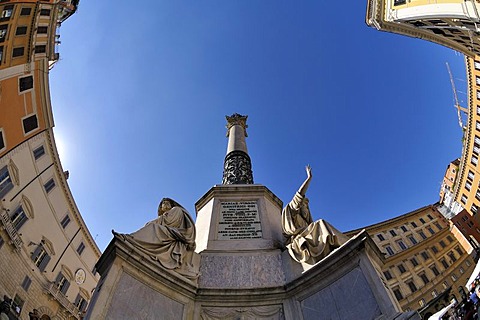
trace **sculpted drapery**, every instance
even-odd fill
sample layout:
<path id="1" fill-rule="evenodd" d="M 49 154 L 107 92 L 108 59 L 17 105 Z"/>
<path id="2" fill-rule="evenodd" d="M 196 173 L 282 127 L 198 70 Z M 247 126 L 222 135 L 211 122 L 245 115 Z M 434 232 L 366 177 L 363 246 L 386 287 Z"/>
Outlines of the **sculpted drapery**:
<path id="1" fill-rule="evenodd" d="M 305 195 L 312 177 L 311 172 L 311 168 L 307 165 L 307 178 L 288 205 L 282 210 L 282 223 L 283 231 L 287 239 L 286 246 L 292 258 L 298 262 L 303 262 L 309 264 L 313 264 L 319 261 L 333 250 L 348 240 L 348 238 L 323 219 L 313 222 L 308 203 L 308 199 Z"/>
<path id="2" fill-rule="evenodd" d="M 164 198 L 161 202 L 158 211 L 158 217 L 148 223 L 143 227 L 135 232 L 125 236 L 125 240 L 131 243 L 140 251 L 148 255 L 153 259 L 158 261 L 161 265 L 167 269 L 173 269 L 178 272 L 187 276 L 192 276 L 191 271 L 191 261 L 195 245 L 195 225 L 193 220 L 185 209 L 172 199 Z"/>

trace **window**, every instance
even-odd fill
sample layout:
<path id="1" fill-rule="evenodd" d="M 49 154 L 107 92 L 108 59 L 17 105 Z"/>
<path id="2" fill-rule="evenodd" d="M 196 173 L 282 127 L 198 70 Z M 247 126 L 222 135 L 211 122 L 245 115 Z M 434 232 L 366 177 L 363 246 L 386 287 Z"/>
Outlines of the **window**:
<path id="1" fill-rule="evenodd" d="M 448 264 L 446 260 L 445 259 L 441 259 L 440 261 L 444 268 L 447 269 L 449 265 Z"/>
<path id="2" fill-rule="evenodd" d="M 400 272 L 401 274 L 402 272 L 402 274 L 406 272 L 406 270 L 403 264 L 399 264 L 398 267 L 398 268 Z"/>
<path id="3" fill-rule="evenodd" d="M 480 70 L 480 62 L 475 61 L 474 63 L 475 69 Z"/>
<path id="4" fill-rule="evenodd" d="M 436 254 L 440 251 L 438 249 L 434 244 L 431 248 L 432 251 Z"/>
<path id="5" fill-rule="evenodd" d="M 429 280 L 425 273 L 421 273 L 423 274 L 420 274 L 420 277 L 425 285 L 430 282 L 429 281 Z"/>
<path id="6" fill-rule="evenodd" d="M 400 240 L 400 241 L 397 242 L 398 246 L 402 249 L 400 250 L 406 250 L 407 248 L 407 247 L 404 243 L 404 242 Z"/>
<path id="7" fill-rule="evenodd" d="M 21 35 L 26 35 L 27 33 L 27 26 L 18 26 L 15 33 L 16 36 Z"/>
<path id="8" fill-rule="evenodd" d="M 57 276 L 56 280 L 55 281 L 56 288 L 65 296 L 70 285 L 70 283 L 61 271 Z"/>
<path id="9" fill-rule="evenodd" d="M 408 238 L 413 245 L 417 244 L 417 241 L 413 235 L 409 236 Z"/>
<path id="10" fill-rule="evenodd" d="M 464 253 L 463 252 L 459 246 L 456 246 L 455 249 L 460 256 Z"/>
<path id="11" fill-rule="evenodd" d="M 425 240 L 427 238 L 424 232 L 422 231 L 419 232 L 419 233 L 423 240 Z"/>
<path id="12" fill-rule="evenodd" d="M 50 9 L 41 9 L 40 11 L 40 15 L 43 16 L 49 16 L 50 14 Z"/>
<path id="13" fill-rule="evenodd" d="M 5 144 L 3 136 L 3 129 L 0 129 L 0 151 L 4 149 L 5 148 Z"/>
<path id="14" fill-rule="evenodd" d="M 25 276 L 25 277 L 22 283 L 21 287 L 26 291 L 28 291 L 30 285 L 32 281 L 28 276 Z"/>
<path id="15" fill-rule="evenodd" d="M 433 220 L 433 217 L 429 214 L 426 216 L 431 220 Z"/>
<path id="16" fill-rule="evenodd" d="M 472 204 L 471 208 L 471 212 L 475 215 L 477 213 L 478 209 L 478 207 L 476 205 Z"/>
<path id="17" fill-rule="evenodd" d="M 448 239 L 449 243 L 452 243 L 454 241 L 452 237 L 453 236 L 447 235 L 447 241 Z"/>
<path id="18" fill-rule="evenodd" d="M 394 0 L 394 5 L 401 5 L 406 3 L 406 0 Z"/>
<path id="19" fill-rule="evenodd" d="M 385 249 L 389 255 L 394 255 L 394 251 L 393 250 L 390 246 L 386 246 Z"/>
<path id="20" fill-rule="evenodd" d="M 468 180 L 465 184 L 465 188 L 470 191 L 472 186 L 472 185 Z"/>
<path id="21" fill-rule="evenodd" d="M 20 14 L 22 16 L 26 16 L 30 15 L 31 11 L 31 8 L 22 8 Z"/>
<path id="22" fill-rule="evenodd" d="M 422 224 L 425 224 L 425 220 L 422 218 L 419 219 Z"/>
<path id="23" fill-rule="evenodd" d="M 33 76 L 26 76 L 28 77 L 19 78 L 19 91 L 21 92 L 33 88 Z"/>
<path id="24" fill-rule="evenodd" d="M 35 46 L 35 50 L 34 48 L 36 54 L 43 53 L 47 52 L 46 51 L 46 45 L 39 45 Z"/>
<path id="25" fill-rule="evenodd" d="M 411 291 L 412 293 L 417 291 L 417 288 L 414 282 L 412 281 L 414 280 L 411 280 L 406 283 Z"/>
<path id="26" fill-rule="evenodd" d="M 85 246 L 83 242 L 81 242 L 76 251 L 77 251 L 78 254 L 81 255 L 85 248 Z"/>
<path id="27" fill-rule="evenodd" d="M 390 233 L 393 237 L 397 235 L 395 231 L 393 230 L 388 231 L 390 232 Z"/>
<path id="28" fill-rule="evenodd" d="M 61 224 L 62 228 L 65 229 L 71 220 L 68 214 L 62 219 Z"/>
<path id="29" fill-rule="evenodd" d="M 406 226 L 401 226 L 401 229 L 403 232 L 407 232 L 407 230 Z"/>
<path id="30" fill-rule="evenodd" d="M 37 148 L 33 150 L 33 154 L 36 161 L 37 160 L 45 154 L 45 150 L 43 145 L 39 147 L 37 147 Z"/>
<path id="31" fill-rule="evenodd" d="M 423 298 L 418 301 L 418 302 L 421 307 L 424 307 L 425 305 L 425 298 L 424 300 Z"/>
<path id="32" fill-rule="evenodd" d="M 431 294 L 432 294 L 432 297 L 435 298 L 438 296 L 438 291 L 435 289 L 434 289 Z"/>
<path id="33" fill-rule="evenodd" d="M 34 114 L 23 119 L 22 121 L 25 134 L 30 132 L 38 128 L 38 123 L 36 114 Z"/>
<path id="34" fill-rule="evenodd" d="M 469 267 L 471 266 L 471 262 L 468 260 L 466 260 L 466 266 Z"/>
<path id="35" fill-rule="evenodd" d="M 44 271 L 46 266 L 50 260 L 51 258 L 43 246 L 44 245 L 39 245 L 35 250 L 32 255 L 31 258 L 34 263 L 39 269 L 39 270 L 43 272 Z"/>
<path id="36" fill-rule="evenodd" d="M 435 265 L 431 265 L 433 266 L 430 266 L 430 268 L 435 276 L 438 276 L 440 273 Z"/>
<path id="37" fill-rule="evenodd" d="M 5 40 L 7 33 L 8 28 L 8 24 L 4 24 L 6 25 L 0 25 L 0 42 L 3 42 Z"/>
<path id="38" fill-rule="evenodd" d="M 390 270 L 387 270 L 383 272 L 384 276 L 385 276 L 386 280 L 388 280 L 392 279 L 392 276 L 390 272 L 388 271 Z"/>
<path id="39" fill-rule="evenodd" d="M 476 156 L 472 156 L 471 161 L 471 162 L 473 165 L 477 165 L 478 161 L 478 158 Z"/>
<path id="40" fill-rule="evenodd" d="M 0 169 L 0 199 L 1 201 L 4 197 L 13 187 L 14 186 L 9 173 L 8 168 L 9 167 L 5 166 L 4 167 Z"/>
<path id="41" fill-rule="evenodd" d="M 79 293 L 76 298 L 74 303 L 75 305 L 78 309 L 81 312 L 85 311 L 85 310 L 87 306 L 87 302 Z"/>
<path id="42" fill-rule="evenodd" d="M 459 270 L 460 273 L 463 274 L 465 272 L 463 267 L 460 267 Z"/>
<path id="43" fill-rule="evenodd" d="M 377 236 L 380 241 L 384 241 L 385 239 L 383 235 L 382 234 L 378 234 Z"/>
<path id="44" fill-rule="evenodd" d="M 422 251 L 424 252 L 421 252 L 421 255 L 422 257 L 425 261 L 429 259 L 430 258 L 427 252 L 426 251 Z"/>
<path id="45" fill-rule="evenodd" d="M 480 85 L 480 77 L 476 76 L 476 81 L 477 85 Z"/>
<path id="46" fill-rule="evenodd" d="M 439 231 L 443 229 L 441 225 L 437 222 L 434 223 L 434 224 Z"/>
<path id="47" fill-rule="evenodd" d="M 19 294 L 16 294 L 13 300 L 12 307 L 15 312 L 18 315 L 16 316 L 20 315 L 21 312 L 24 304 L 24 300 L 17 295 Z"/>
<path id="48" fill-rule="evenodd" d="M 427 229 L 432 235 L 435 234 L 435 231 L 430 227 L 427 228 Z"/>
<path id="49" fill-rule="evenodd" d="M 37 34 L 47 34 L 48 30 L 48 27 L 46 26 L 38 26 L 37 29 Z"/>
<path id="50" fill-rule="evenodd" d="M 458 278 L 453 272 L 451 276 L 451 277 L 454 282 L 458 280 Z"/>
<path id="51" fill-rule="evenodd" d="M 45 190 L 48 194 L 55 186 L 55 182 L 53 178 L 51 178 L 51 179 L 47 181 L 44 185 Z"/>
<path id="52" fill-rule="evenodd" d="M 2 236 L 0 236 L 0 248 L 3 246 L 4 242 L 4 240 Z"/>
<path id="53" fill-rule="evenodd" d="M 469 171 L 467 177 L 469 178 L 467 179 L 474 180 L 474 173 L 471 171 Z"/>
<path id="54" fill-rule="evenodd" d="M 3 46 L 0 46 L 0 65 L 2 63 L 3 57 Z"/>
<path id="55" fill-rule="evenodd" d="M 443 249 L 444 247 L 445 249 L 446 245 L 445 242 L 442 240 L 441 239 L 439 243 Z"/>
<path id="56" fill-rule="evenodd" d="M 393 292 L 397 300 L 399 301 L 403 299 L 403 296 L 399 288 L 397 288 L 399 287 L 395 288 L 394 287 Z"/>
<path id="57" fill-rule="evenodd" d="M 418 266 L 419 263 L 418 262 L 416 258 L 414 257 L 410 259 L 411 262 L 414 267 L 417 266 Z"/>
<path id="58" fill-rule="evenodd" d="M 480 147 L 479 147 L 476 145 L 474 145 L 473 148 L 473 153 L 477 155 L 477 157 L 480 153 Z M 477 107 L 477 113 L 479 113 L 480 115 L 480 107 Z"/>
<path id="59" fill-rule="evenodd" d="M 10 218 L 13 225 L 16 230 L 18 231 L 28 219 L 26 215 L 22 206 L 19 206 L 13 213 Z"/>
<path id="60" fill-rule="evenodd" d="M 24 47 L 16 47 L 18 48 L 14 48 L 12 52 L 12 57 L 19 57 L 24 55 Z"/>
<path id="61" fill-rule="evenodd" d="M 0 21 L 8 21 L 11 16 L 13 12 L 13 5 L 7 5 L 3 7 L 3 10 L 0 16 Z"/>
<path id="62" fill-rule="evenodd" d="M 457 262 L 455 261 L 457 260 L 453 252 L 450 252 L 447 254 L 451 260 L 451 263 Z"/>
<path id="63" fill-rule="evenodd" d="M 417 224 L 415 222 L 411 222 L 411 224 L 415 229 L 417 226 Z"/>
<path id="64" fill-rule="evenodd" d="M 446 289 L 450 286 L 449 285 L 448 281 L 444 281 L 442 285 L 444 289 Z"/>

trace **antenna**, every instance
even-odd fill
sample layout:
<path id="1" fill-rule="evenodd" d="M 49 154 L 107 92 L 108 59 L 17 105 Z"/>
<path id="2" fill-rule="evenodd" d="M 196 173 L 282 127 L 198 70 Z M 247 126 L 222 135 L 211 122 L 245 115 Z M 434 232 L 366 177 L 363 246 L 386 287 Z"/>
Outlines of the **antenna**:
<path id="1" fill-rule="evenodd" d="M 451 84 L 454 96 L 455 102 L 454 106 L 457 110 L 458 119 L 459 125 L 462 129 L 463 130 L 465 129 L 462 118 L 461 113 L 462 111 L 466 113 L 468 113 L 468 109 L 460 106 L 457 94 L 457 92 L 452 74 L 448 62 L 446 62 L 446 66 L 448 71 Z"/>

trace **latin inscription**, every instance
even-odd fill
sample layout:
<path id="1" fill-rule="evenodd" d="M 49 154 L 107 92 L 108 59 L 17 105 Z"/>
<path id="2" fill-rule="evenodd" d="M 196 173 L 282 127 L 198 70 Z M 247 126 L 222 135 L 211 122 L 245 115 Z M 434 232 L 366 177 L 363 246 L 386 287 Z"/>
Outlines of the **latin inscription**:
<path id="1" fill-rule="evenodd" d="M 262 230 L 258 212 L 257 201 L 243 201 L 241 202 L 222 202 L 221 204 L 220 219 L 218 231 L 218 239 L 222 240 L 257 239 L 262 238 Z"/>

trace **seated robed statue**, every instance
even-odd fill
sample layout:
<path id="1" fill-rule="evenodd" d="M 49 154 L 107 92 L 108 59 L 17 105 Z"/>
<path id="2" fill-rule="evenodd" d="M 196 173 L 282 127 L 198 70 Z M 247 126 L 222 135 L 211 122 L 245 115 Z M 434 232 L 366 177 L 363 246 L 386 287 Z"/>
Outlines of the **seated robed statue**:
<path id="1" fill-rule="evenodd" d="M 310 264 L 314 264 L 322 259 L 335 249 L 347 241 L 348 237 L 343 234 L 324 220 L 313 221 L 309 207 L 309 201 L 305 195 L 312 178 L 312 172 L 310 166 L 306 166 L 307 177 L 288 205 L 282 210 L 282 226 L 284 235 L 287 237 L 286 246 L 290 255 L 295 261 Z"/>
<path id="2" fill-rule="evenodd" d="M 195 247 L 195 225 L 193 220 L 185 209 L 175 201 L 169 198 L 163 198 L 159 205 L 157 218 L 149 222 L 143 227 L 134 233 L 123 235 L 125 241 L 129 242 L 137 249 L 160 263 L 164 268 L 173 270 L 189 278 L 195 278 L 199 275 L 193 270 L 192 259 Z"/>

